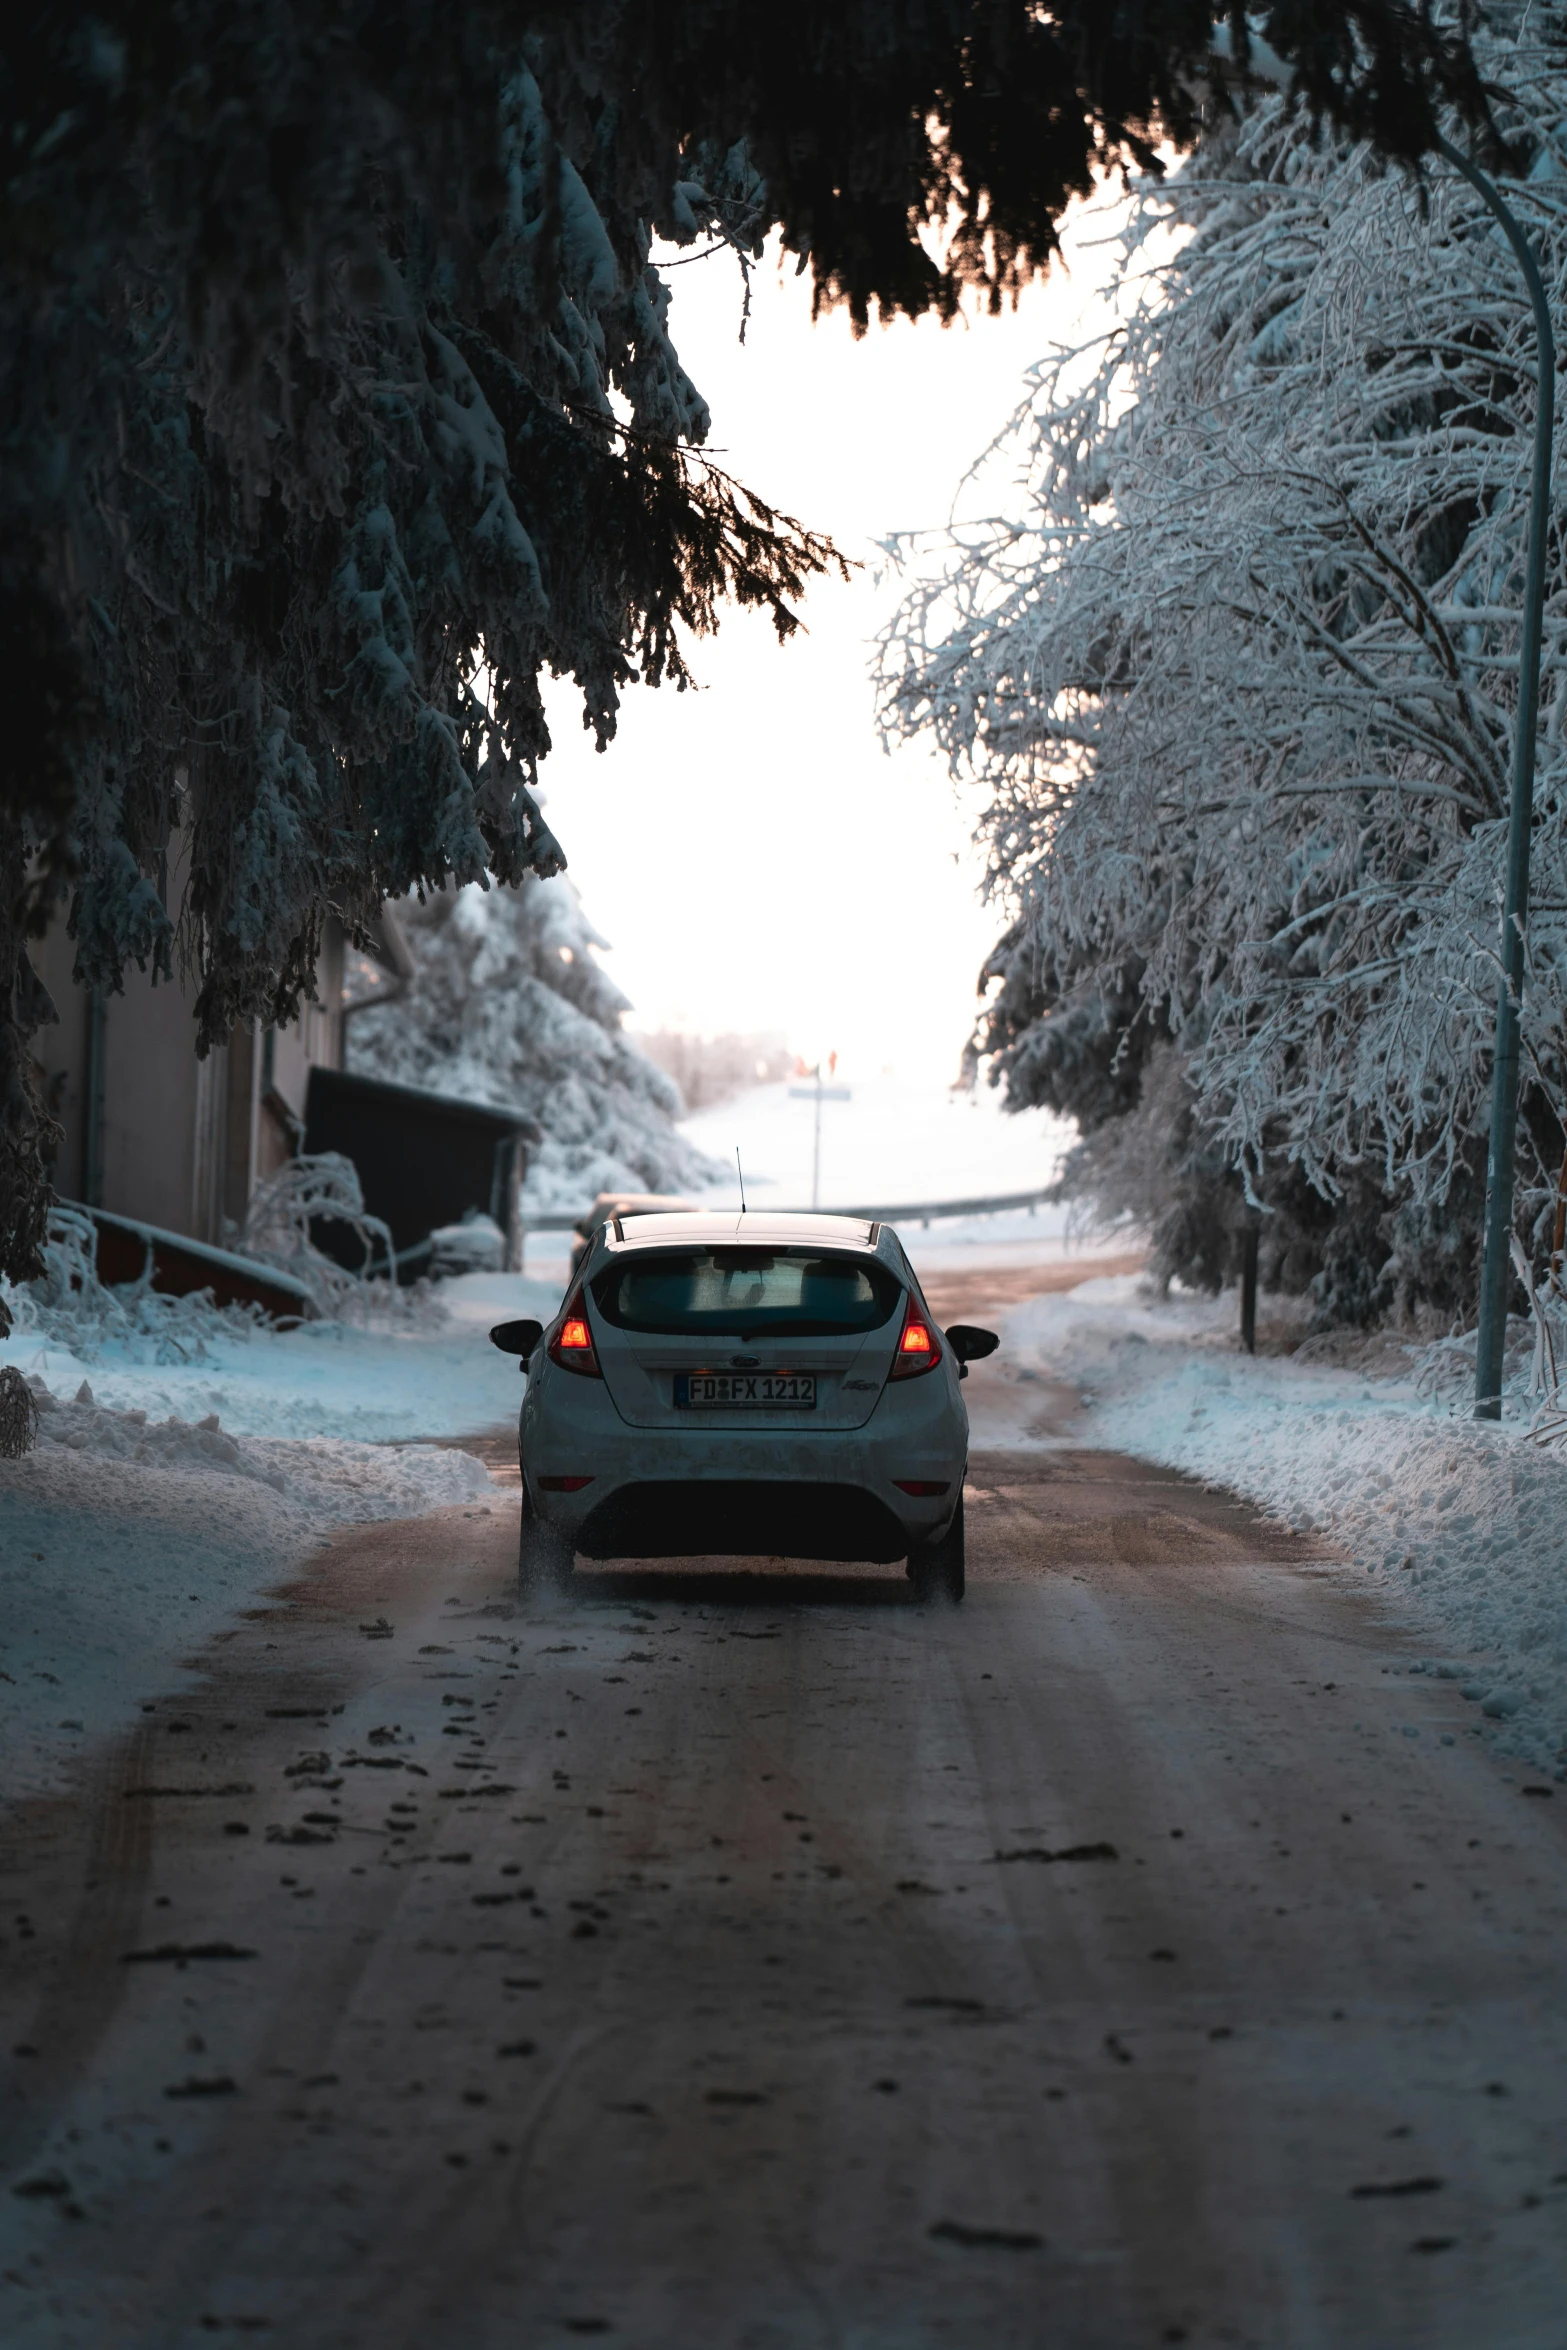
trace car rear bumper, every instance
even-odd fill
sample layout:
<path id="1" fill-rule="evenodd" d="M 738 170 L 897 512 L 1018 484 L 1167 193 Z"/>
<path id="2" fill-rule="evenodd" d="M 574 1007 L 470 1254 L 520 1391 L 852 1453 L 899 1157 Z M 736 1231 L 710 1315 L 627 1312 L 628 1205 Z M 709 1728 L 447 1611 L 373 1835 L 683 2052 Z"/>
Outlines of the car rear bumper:
<path id="1" fill-rule="evenodd" d="M 947 1527 L 960 1499 L 966 1452 L 966 1422 L 930 1379 L 888 1392 L 863 1428 L 840 1431 L 641 1430 L 623 1421 L 602 1389 L 573 1378 L 570 1392 L 550 1395 L 551 1381 L 542 1379 L 522 1412 L 522 1465 L 532 1509 L 588 1556 L 765 1555 L 889 1561 L 907 1556 L 912 1542 L 930 1541 Z M 550 1489 L 557 1477 L 590 1479 L 575 1492 Z M 911 1496 L 898 1480 L 941 1486 L 937 1492 Z"/>
<path id="2" fill-rule="evenodd" d="M 588 1557 L 735 1555 L 891 1562 L 908 1554 L 909 1534 L 900 1519 L 875 1495 L 852 1485 L 732 1480 L 625 1484 L 595 1504 L 575 1532 L 576 1547 Z"/>

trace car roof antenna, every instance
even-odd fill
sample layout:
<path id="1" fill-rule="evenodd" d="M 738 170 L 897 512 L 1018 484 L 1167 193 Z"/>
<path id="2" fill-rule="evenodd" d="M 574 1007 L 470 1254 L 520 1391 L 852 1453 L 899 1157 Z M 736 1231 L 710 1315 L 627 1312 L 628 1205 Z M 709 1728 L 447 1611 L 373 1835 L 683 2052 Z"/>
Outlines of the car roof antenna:
<path id="1" fill-rule="evenodd" d="M 741 1214 L 744 1215 L 746 1208 L 740 1148 L 736 1146 L 737 1171 L 739 1178 L 741 1205 Z"/>

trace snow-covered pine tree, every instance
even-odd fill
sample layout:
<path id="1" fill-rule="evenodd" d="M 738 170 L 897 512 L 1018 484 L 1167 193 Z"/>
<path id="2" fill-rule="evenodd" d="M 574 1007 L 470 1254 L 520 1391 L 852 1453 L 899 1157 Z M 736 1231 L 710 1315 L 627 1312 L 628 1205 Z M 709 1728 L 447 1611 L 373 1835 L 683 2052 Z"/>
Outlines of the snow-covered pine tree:
<path id="1" fill-rule="evenodd" d="M 800 0 L 783 12 L 737 0 L 388 0 L 368 11 L 355 0 L 101 0 L 90 10 L 15 0 L 0 75 L 0 688 L 8 729 L 0 792 L 0 1271 L 35 1272 L 46 1204 L 27 1040 L 46 1014 L 24 944 L 68 891 L 82 979 L 114 987 L 125 964 L 182 961 L 199 980 L 202 1040 L 295 1011 L 328 913 L 361 927 L 382 897 L 446 881 L 553 871 L 561 854 L 529 795 L 546 736 L 537 683 L 544 668 L 574 677 L 601 744 L 627 682 L 685 681 L 683 639 L 709 630 L 727 598 L 762 605 L 787 634 L 798 589 L 830 552 L 692 457 L 708 417 L 673 348 L 653 238 L 755 251 L 774 224 L 828 306 L 952 316 L 966 287 L 999 304 L 1051 255 L 1061 208 L 1110 162 L 1192 134 L 1217 82 L 1206 0 L 1146 0 L 1128 17 L 1083 0 Z M 1420 152 L 1441 96 L 1483 125 L 1487 108 L 1463 39 L 1405 0 L 1320 0 L 1266 20 L 1312 103 L 1402 156 Z M 184 904 L 165 906 L 157 882 L 178 826 L 190 876 Z M 1246 9 L 1220 8 L 1244 51 Z"/>
<path id="2" fill-rule="evenodd" d="M 398 908 L 417 973 L 397 1001 L 364 1006 L 348 1022 L 350 1065 L 357 1072 L 524 1111 L 540 1125 L 545 1140 L 531 1155 L 523 1200 L 533 1212 L 576 1212 L 602 1190 L 681 1191 L 699 1188 L 723 1173 L 675 1130 L 683 1106 L 676 1086 L 621 1033 L 628 1002 L 596 958 L 605 942 L 586 919 L 574 886 L 564 876 L 487 889 L 471 883 Z"/>
<path id="3" fill-rule="evenodd" d="M 984 782 L 994 886 L 1014 917 L 990 964 L 991 997 L 976 1043 L 1013 1095 L 1079 1116 L 1086 1138 L 1076 1171 L 1091 1193 L 1154 1224 L 1164 1269 L 1211 1282 L 1233 1267 L 1247 1187 L 1263 1204 L 1263 1265 L 1292 1287 L 1315 1281 L 1325 1312 L 1358 1320 L 1404 1302 L 1472 1310 L 1533 417 L 1536 344 L 1527 293 L 1490 216 L 1464 182 L 1435 166 L 1425 199 L 1363 147 L 1323 142 L 1306 112 L 1271 98 L 1172 181 L 1144 187 L 1128 228 L 1120 323 L 1089 346 L 1042 361 L 1007 445 L 1017 484 L 1002 516 L 944 540 L 883 646 L 884 716 L 891 732 L 934 729 L 958 772 Z M 1567 1113 L 1567 557 L 1559 530 L 1550 541 L 1520 1136 L 1520 1232 L 1540 1257 L 1547 1242 Z M 1567 14 L 1547 4 L 1475 40 L 1517 173 L 1507 191 L 1535 241 L 1557 316 L 1567 303 Z"/>

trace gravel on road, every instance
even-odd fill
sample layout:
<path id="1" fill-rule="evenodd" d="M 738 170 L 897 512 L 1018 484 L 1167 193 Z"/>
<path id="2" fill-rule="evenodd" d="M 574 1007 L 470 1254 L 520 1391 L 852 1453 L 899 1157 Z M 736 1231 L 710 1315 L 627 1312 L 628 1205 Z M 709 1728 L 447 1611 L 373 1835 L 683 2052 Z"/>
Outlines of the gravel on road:
<path id="1" fill-rule="evenodd" d="M 205 1651 L 200 1688 L 158 1704 L 77 1795 L 16 1807 L 0 1837 L 0 2335 L 12 2350 L 168 2350 L 245 2332 L 302 2350 L 511 2350 L 578 2338 L 727 2350 L 1119 2350 L 1122 2344 L 1554 2346 L 1567 2296 L 1567 1993 L 1562 1802 L 1506 1775 L 1471 1736 L 1455 1689 L 1402 1671 L 1410 1645 L 1332 1561 L 1218 1491 L 1074 1441 L 1069 1402 L 1041 1391 L 1038 1442 L 972 1459 L 965 1606 L 920 1610 L 898 1570 L 748 1563 L 581 1566 L 567 1595 L 518 1598 L 515 1482 L 441 1516 L 345 1532 L 269 1610 Z"/>

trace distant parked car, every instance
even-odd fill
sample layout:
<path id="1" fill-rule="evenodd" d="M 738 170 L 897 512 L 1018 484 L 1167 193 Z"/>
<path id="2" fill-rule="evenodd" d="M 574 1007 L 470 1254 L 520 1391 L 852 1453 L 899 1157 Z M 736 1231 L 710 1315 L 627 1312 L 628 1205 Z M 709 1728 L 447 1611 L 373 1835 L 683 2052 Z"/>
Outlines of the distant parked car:
<path id="1" fill-rule="evenodd" d="M 576 1236 L 571 1249 L 570 1269 L 573 1276 L 578 1271 L 593 1236 L 614 1218 L 689 1211 L 692 1203 L 675 1195 L 663 1195 L 607 1192 L 600 1194 L 574 1227 Z"/>
<path id="2" fill-rule="evenodd" d="M 965 1582 L 963 1507 L 968 1425 L 960 1387 L 966 1363 L 995 1351 L 995 1334 L 963 1325 L 938 1331 L 896 1233 L 888 1226 L 828 1215 L 691 1211 L 609 1218 L 586 1240 L 583 1262 L 553 1323 L 508 1322 L 490 1332 L 497 1347 L 522 1356 L 528 1380 L 519 1423 L 524 1580 L 568 1576 L 578 1550 L 589 1557 L 741 1554 L 906 1562 L 920 1598 L 961 1599 Z"/>

